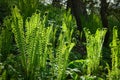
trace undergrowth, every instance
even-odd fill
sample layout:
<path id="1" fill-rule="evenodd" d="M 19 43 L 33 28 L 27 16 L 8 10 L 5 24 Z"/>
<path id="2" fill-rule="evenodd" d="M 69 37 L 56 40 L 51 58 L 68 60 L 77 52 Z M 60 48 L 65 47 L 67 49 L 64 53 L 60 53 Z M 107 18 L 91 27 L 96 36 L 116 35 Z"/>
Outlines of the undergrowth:
<path id="1" fill-rule="evenodd" d="M 15 69 L 18 73 L 18 75 L 17 79 L 30 80 L 36 80 L 40 79 L 44 80 L 49 79 L 54 79 L 58 80 L 65 79 L 65 73 L 67 66 L 69 54 L 71 50 L 75 44 L 71 42 L 72 39 L 73 29 L 67 26 L 65 22 L 65 19 L 69 19 L 68 23 L 67 24 L 71 22 L 71 15 L 65 15 L 63 20 L 61 30 L 57 40 L 56 37 L 57 26 L 54 30 L 52 25 L 48 26 L 45 26 L 45 22 L 46 20 L 45 16 L 44 19 L 40 17 L 40 15 L 39 11 L 37 11 L 30 17 L 25 20 L 25 25 L 23 22 L 23 15 L 22 17 L 18 9 L 15 5 L 12 10 L 12 17 L 11 15 L 12 22 L 11 26 L 14 34 L 16 44 L 18 48 L 18 53 L 19 53 L 17 58 L 21 61 L 17 63 L 19 68 L 19 70 Z M 56 45 L 52 43 L 56 42 Z M 15 78 L 13 77 L 12 77 L 13 79 Z"/>
<path id="2" fill-rule="evenodd" d="M 3 22 L 4 22 L 0 27 L 0 80 L 9 80 L 7 79 L 14 80 L 65 80 L 69 79 L 76 80 L 105 80 L 107 75 L 107 79 L 112 80 L 119 80 L 120 78 L 120 59 L 119 61 L 120 55 L 120 41 L 118 37 L 118 28 L 114 27 L 113 30 L 113 39 L 110 45 L 112 56 L 111 54 L 112 63 L 112 67 L 109 63 L 108 65 L 107 63 L 108 75 L 107 72 L 103 72 L 105 75 L 105 79 L 102 75 L 101 71 L 104 71 L 105 67 L 103 66 L 102 57 L 103 52 L 101 52 L 103 47 L 104 38 L 107 31 L 107 29 L 101 29 L 102 25 L 100 19 L 97 15 L 89 15 L 87 20 L 82 19 L 82 23 L 83 27 L 88 27 L 84 29 L 84 30 L 86 41 L 85 46 L 86 44 L 86 50 L 87 52 L 85 57 L 81 59 L 81 54 L 78 55 L 79 59 L 74 57 L 76 57 L 75 51 L 72 51 L 73 47 L 80 44 L 74 44 L 77 43 L 77 39 L 74 38 L 78 38 L 79 32 L 75 31 L 76 27 L 74 18 L 73 18 L 69 12 L 68 13 L 63 10 L 55 8 L 51 6 L 44 7 L 45 9 L 44 11 L 42 6 L 41 8 L 40 6 L 41 11 L 37 10 L 38 6 L 38 0 L 18 0 L 18 2 L 14 1 L 16 0 L 11 0 L 8 2 L 12 2 L 8 5 L 12 7 L 12 16 L 6 17 Z M 79 53 L 84 53 L 85 50 L 82 51 Z M 70 53 L 74 55 L 69 57 Z M 17 4 L 18 8 L 14 5 Z M 110 23 L 114 26 L 115 24 Z M 73 59 L 69 60 L 71 59 L 69 58 L 75 58 Z M 56 13 L 58 14 L 60 15 L 56 15 Z M 101 70 L 100 72 L 100 68 L 102 68 Z M 48 7 L 50 10 L 47 9 Z"/>

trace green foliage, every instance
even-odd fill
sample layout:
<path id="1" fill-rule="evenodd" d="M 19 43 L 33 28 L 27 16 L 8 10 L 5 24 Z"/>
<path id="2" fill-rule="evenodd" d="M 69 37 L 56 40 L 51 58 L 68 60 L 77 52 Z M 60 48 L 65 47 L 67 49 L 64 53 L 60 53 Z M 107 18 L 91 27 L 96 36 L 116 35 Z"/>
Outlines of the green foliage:
<path id="1" fill-rule="evenodd" d="M 9 15 L 10 15 L 10 9 L 6 0 L 0 0 L 0 26 L 2 24 L 5 17 Z M 0 29 L 0 31 L 1 31 L 1 30 Z"/>
<path id="2" fill-rule="evenodd" d="M 1 55 L 2 43 L 2 37 L 0 33 L 0 59 L 1 59 L 2 53 Z M 0 61 L 1 61 L 1 60 L 0 60 Z"/>
<path id="3" fill-rule="evenodd" d="M 14 34 L 16 42 L 21 54 L 22 54 L 21 56 L 22 60 L 21 58 L 22 62 L 22 65 L 25 66 L 26 66 L 25 53 L 25 38 L 24 34 L 23 21 L 22 17 L 19 13 L 18 9 L 15 7 L 12 12 L 13 17 L 12 24 L 11 23 L 12 30 Z"/>
<path id="4" fill-rule="evenodd" d="M 10 21 L 12 20 L 8 19 L 10 17 L 6 17 L 4 20 L 3 26 L 5 27 L 3 28 L 2 29 L 2 30 L 0 34 L 0 55 L 1 59 L 0 57 L 1 61 L 5 61 L 6 57 L 7 59 L 8 54 L 10 54 L 12 49 L 12 43 L 13 39 L 10 25 L 11 25 L 11 22 Z"/>
<path id="5" fill-rule="evenodd" d="M 80 71 L 81 76 L 82 75 L 86 74 L 87 70 L 87 64 L 86 60 L 80 59 L 81 60 L 76 60 L 72 61 L 69 63 L 69 67 L 75 69 L 73 68 L 78 68 Z"/>
<path id="6" fill-rule="evenodd" d="M 113 34 L 112 35 L 113 31 L 113 26 L 115 26 L 120 27 L 120 22 L 115 18 L 117 17 L 115 17 L 111 15 L 111 16 L 108 17 L 109 29 L 110 33 L 111 31 L 110 36 L 111 34 L 110 38 L 112 42 L 112 38 Z M 120 39 L 120 32 L 118 32 L 118 36 Z M 120 28 L 117 29 L 120 30 Z"/>
<path id="7" fill-rule="evenodd" d="M 44 21 L 45 20 L 41 21 L 39 12 L 36 12 L 32 17 L 27 19 L 25 23 L 25 29 L 23 23 L 23 19 L 20 13 L 19 14 L 19 10 L 15 7 L 12 12 L 13 17 L 12 26 L 11 24 L 12 28 L 15 38 L 16 42 L 20 52 L 20 57 L 22 69 L 23 73 L 24 79 L 28 79 L 32 80 L 36 79 L 39 73 L 40 69 L 41 71 L 44 70 L 46 68 L 45 65 L 46 67 L 47 52 L 48 49 L 47 46 L 49 42 L 49 38 L 52 28 L 52 27 L 45 28 L 44 25 Z M 38 74 L 36 74 L 37 72 Z"/>
<path id="8" fill-rule="evenodd" d="M 105 35 L 107 31 L 107 29 L 97 29 L 96 33 L 95 34 L 91 34 L 91 33 L 88 29 L 84 28 L 85 35 L 86 37 L 86 42 L 87 40 L 86 44 L 87 54 L 87 58 L 85 59 L 76 60 L 72 61 L 69 63 L 69 68 L 71 69 L 68 69 L 72 72 L 68 72 L 70 73 L 68 74 L 72 76 L 72 79 L 75 79 L 76 80 L 76 78 L 80 80 L 84 80 L 83 79 L 87 80 L 91 79 L 90 80 L 98 79 L 102 80 L 102 78 L 96 76 L 96 75 L 98 72 L 99 67 L 101 58 L 102 57 L 101 55 L 102 47 L 104 40 Z M 73 71 L 75 69 L 76 71 L 76 68 L 80 70 L 77 71 L 79 72 Z M 73 77 L 73 75 L 77 75 L 75 76 Z M 76 77 L 77 76 L 79 77 Z"/>
<path id="9" fill-rule="evenodd" d="M 103 44 L 105 35 L 107 31 L 106 29 L 97 29 L 96 33 L 95 34 L 91 34 L 89 30 L 88 29 L 84 29 L 85 34 L 87 43 L 86 42 L 87 56 L 87 73 L 90 74 L 95 74 L 93 73 L 97 71 L 95 70 L 97 70 L 100 63 L 101 55 L 102 46 Z"/>
<path id="10" fill-rule="evenodd" d="M 29 18 L 36 10 L 38 6 L 39 2 L 39 0 L 18 0 L 18 7 L 22 12 L 23 16 L 24 14 L 25 20 L 28 16 Z"/>
<path id="11" fill-rule="evenodd" d="M 72 32 L 74 31 L 69 31 L 69 27 L 68 29 L 66 25 L 63 21 L 62 30 L 62 31 L 59 37 L 58 42 L 57 52 L 56 55 L 58 63 L 58 75 L 57 80 L 65 79 L 64 78 L 64 76 L 63 76 L 65 73 L 65 68 L 66 70 L 68 60 L 69 54 L 71 50 L 75 44 L 73 43 L 71 43 L 72 36 Z"/>
<path id="12" fill-rule="evenodd" d="M 119 70 L 120 66 L 120 40 L 118 38 L 118 31 L 117 27 L 114 27 L 113 30 L 113 39 L 110 45 L 112 54 L 111 56 L 112 58 L 112 70 L 109 69 L 108 71 L 110 72 L 108 74 L 109 80 L 113 80 L 114 79 L 119 80 L 120 78 L 120 73 L 119 75 L 120 71 L 120 68 Z"/>
<path id="13" fill-rule="evenodd" d="M 0 0 L 0 21 L 2 20 L 4 23 L 1 25 L 0 23 L 0 80 L 35 80 L 69 80 L 67 79 L 76 80 L 101 80 L 106 79 L 106 74 L 107 74 L 104 70 L 105 65 L 104 60 L 102 60 L 101 59 L 102 55 L 101 52 L 102 48 L 104 48 L 102 45 L 104 41 L 104 37 L 106 33 L 107 29 L 100 29 L 102 26 L 101 21 L 99 15 L 95 14 L 94 13 L 89 15 L 85 18 L 81 16 L 82 24 L 83 28 L 86 27 L 88 28 L 84 30 L 86 38 L 87 44 L 86 42 L 87 55 L 87 59 L 83 59 L 83 55 L 79 54 L 77 50 L 82 48 L 83 50 L 83 46 L 74 47 L 75 45 L 74 41 L 75 42 L 79 45 L 78 43 L 83 44 L 80 42 L 76 42 L 80 40 L 77 40 L 79 33 L 81 36 L 79 37 L 82 37 L 82 32 L 77 31 L 77 30 L 74 18 L 71 16 L 70 12 L 66 12 L 63 8 L 61 9 L 55 8 L 51 5 L 45 5 L 39 2 L 42 2 L 38 0 L 17 0 L 19 1 L 13 0 Z M 119 52 L 120 42 L 117 35 L 118 35 L 116 27 L 113 30 L 113 38 L 114 38 L 110 45 L 112 54 L 112 68 L 113 69 L 109 68 L 110 64 L 108 66 L 107 64 L 108 70 L 108 79 L 112 80 L 115 79 L 119 80 L 120 67 Z M 111 35 L 112 33 L 112 27 L 115 25 L 119 26 L 119 21 L 113 17 L 108 17 L 110 29 Z M 6 17 L 4 20 L 4 17 L 10 14 L 10 7 L 12 11 L 12 16 L 10 17 Z M 85 49 L 79 53 L 84 53 L 83 51 L 86 51 Z M 73 47 L 76 48 L 71 52 L 71 51 Z M 14 48 L 16 52 L 13 52 Z M 72 52 L 71 56 L 69 56 L 70 54 Z M 17 5 L 17 8 L 16 6 L 12 5 Z M 101 61 L 101 65 L 100 63 L 100 59 Z M 101 70 L 103 71 L 101 74 Z M 109 57 L 108 55 L 105 56 Z M 36 10 L 39 9 L 38 11 Z M 15 38 L 15 43 L 14 41 Z M 85 58 L 86 54 L 84 57 Z"/>
<path id="14" fill-rule="evenodd" d="M 120 26 L 120 24 L 118 20 L 115 18 L 117 17 L 115 17 L 111 15 L 111 16 L 108 17 L 108 21 L 111 31 L 113 28 L 113 26 Z"/>
<path id="15" fill-rule="evenodd" d="M 88 17 L 82 17 L 81 21 L 82 19 L 82 23 L 84 29 L 86 27 L 92 32 L 90 33 L 94 34 L 98 28 L 102 28 L 102 23 L 99 15 L 95 14 L 90 14 L 92 15 L 88 15 Z"/>
<path id="16" fill-rule="evenodd" d="M 6 80 L 6 72 L 5 70 L 2 74 L 2 76 L 0 78 L 2 80 Z"/>
<path id="17" fill-rule="evenodd" d="M 78 72 L 79 74 L 80 72 L 80 70 L 76 68 L 70 69 L 72 68 L 67 68 L 66 73 L 69 77 L 65 79 L 73 78 L 71 79 L 76 80 L 80 79 L 79 78 Z"/>
<path id="18" fill-rule="evenodd" d="M 42 79 L 49 79 L 47 78 L 52 74 L 51 79 L 54 79 L 54 76 L 56 77 L 55 79 L 60 80 L 65 78 L 65 71 L 67 67 L 67 65 L 69 54 L 71 50 L 75 44 L 71 42 L 73 30 L 72 28 L 68 27 L 67 26 L 65 22 L 62 23 L 62 29 L 57 40 L 56 47 L 55 49 L 54 45 L 56 45 L 51 43 L 54 43 L 56 39 L 55 38 L 57 29 L 56 27 L 54 30 L 52 26 L 45 27 L 45 22 L 46 18 L 42 19 L 40 16 L 39 10 L 31 16 L 32 17 L 26 19 L 25 26 L 23 23 L 23 18 L 19 12 L 18 8 L 16 7 L 14 7 L 12 13 L 12 30 L 14 34 L 17 45 L 20 52 L 20 57 L 19 55 L 21 62 L 20 61 L 21 66 L 21 70 L 22 69 L 20 73 L 25 80 L 27 79 L 31 80 Z M 50 63 L 46 61 L 48 60 L 52 63 L 51 67 L 46 67 L 49 66 Z M 48 71 L 54 72 L 53 73 L 48 73 Z M 68 16 L 69 19 L 72 16 Z M 71 22 L 71 19 L 68 21 Z M 66 15 L 65 18 L 67 18 Z M 56 51 L 55 52 L 55 53 L 52 52 Z"/>

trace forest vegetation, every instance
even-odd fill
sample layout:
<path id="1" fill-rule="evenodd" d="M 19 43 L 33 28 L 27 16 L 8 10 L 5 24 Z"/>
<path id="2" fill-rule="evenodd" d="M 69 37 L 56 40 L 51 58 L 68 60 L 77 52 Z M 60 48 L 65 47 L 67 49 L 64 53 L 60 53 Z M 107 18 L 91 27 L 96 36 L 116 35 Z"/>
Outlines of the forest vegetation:
<path id="1" fill-rule="evenodd" d="M 0 0 L 0 80 L 120 80 L 120 0 Z"/>

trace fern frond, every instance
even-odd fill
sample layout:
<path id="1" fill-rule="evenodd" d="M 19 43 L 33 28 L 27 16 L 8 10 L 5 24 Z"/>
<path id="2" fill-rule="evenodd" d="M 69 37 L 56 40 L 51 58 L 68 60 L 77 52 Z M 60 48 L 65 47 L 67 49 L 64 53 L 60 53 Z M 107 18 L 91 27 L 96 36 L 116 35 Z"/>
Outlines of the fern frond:
<path id="1" fill-rule="evenodd" d="M 86 38 L 87 44 L 86 46 L 87 50 L 87 54 L 88 68 L 88 74 L 90 74 L 97 70 L 98 67 L 100 62 L 101 56 L 102 45 L 103 45 L 105 35 L 107 31 L 106 29 L 97 29 L 96 33 L 95 34 L 91 34 L 91 32 L 87 29 L 85 28 L 84 30 Z"/>
<path id="2" fill-rule="evenodd" d="M 11 25 L 13 33 L 14 33 L 15 39 L 15 40 L 20 51 L 22 55 L 21 56 L 22 60 L 22 64 L 25 68 L 26 65 L 26 61 L 25 52 L 25 38 L 24 34 L 23 21 L 22 17 L 19 12 L 18 8 L 15 6 L 12 11 L 12 14 L 13 20 Z"/>
<path id="3" fill-rule="evenodd" d="M 119 57 L 120 53 L 120 40 L 118 38 L 118 30 L 116 26 L 114 27 L 113 28 L 113 39 L 111 43 L 110 44 L 112 56 L 112 69 L 108 75 L 109 75 L 109 79 L 112 79 L 110 80 L 114 79 L 119 80 L 120 78 L 120 73 L 119 75 L 120 71 L 120 68 L 119 70 L 120 64 L 120 55 Z"/>

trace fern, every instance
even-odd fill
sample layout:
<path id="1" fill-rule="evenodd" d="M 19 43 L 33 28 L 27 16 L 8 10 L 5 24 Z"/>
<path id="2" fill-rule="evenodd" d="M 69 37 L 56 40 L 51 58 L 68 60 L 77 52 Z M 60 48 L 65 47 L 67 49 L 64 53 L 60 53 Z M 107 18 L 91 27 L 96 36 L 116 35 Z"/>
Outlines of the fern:
<path id="1" fill-rule="evenodd" d="M 21 63 L 23 67 L 23 71 L 24 70 L 27 64 L 26 63 L 26 58 L 25 54 L 26 56 L 25 49 L 25 38 L 23 24 L 23 20 L 21 15 L 20 14 L 18 9 L 17 8 L 16 6 L 12 11 L 12 16 L 13 18 L 11 26 L 12 28 L 13 34 L 14 32 L 15 40 L 16 42 L 18 47 L 21 54 Z"/>
<path id="2" fill-rule="evenodd" d="M 69 54 L 71 50 L 75 44 L 71 42 L 73 30 L 73 28 L 70 32 L 69 29 L 71 29 L 67 27 L 64 21 L 62 25 L 62 30 L 58 39 L 58 43 L 57 50 L 56 49 L 57 52 L 56 53 L 57 57 L 56 55 L 57 59 L 58 60 L 56 60 L 58 65 L 58 69 L 57 74 L 58 72 L 57 79 L 58 80 L 60 80 L 66 78 L 64 77 L 65 75 L 65 71 L 67 66 L 67 62 L 68 60 Z"/>
<path id="3" fill-rule="evenodd" d="M 110 73 L 107 75 L 109 75 L 109 79 L 111 80 L 116 79 L 114 80 L 119 80 L 120 78 L 120 73 L 119 75 L 120 71 L 120 68 L 119 70 L 120 64 L 120 55 L 119 57 L 120 53 L 120 40 L 118 38 L 118 31 L 117 27 L 114 27 L 113 30 L 113 39 L 111 43 L 110 44 L 112 56 L 112 70 L 108 72 Z"/>
<path id="4" fill-rule="evenodd" d="M 39 2 L 39 0 L 19 0 L 15 3 L 18 3 L 15 5 L 18 5 L 18 8 L 23 12 L 21 13 L 25 16 L 23 16 L 25 20 L 28 16 L 29 18 L 36 10 L 38 6 Z"/>
<path id="5" fill-rule="evenodd" d="M 39 10 L 30 17 L 26 19 L 26 20 L 23 25 L 23 18 L 19 12 L 19 11 L 16 6 L 14 9 L 13 7 L 12 16 L 13 20 L 12 21 L 12 30 L 14 34 L 17 46 L 18 46 L 20 53 L 20 57 L 22 68 L 24 75 L 21 76 L 23 76 L 25 80 L 37 80 L 38 78 L 41 79 L 49 79 L 45 76 L 48 76 L 52 74 L 51 79 L 54 79 L 54 76 L 56 76 L 55 80 L 56 79 L 59 80 L 64 79 L 65 77 L 65 72 L 67 65 L 69 54 L 71 50 L 75 44 L 71 42 L 72 38 L 73 29 L 68 28 L 65 22 L 63 22 L 62 27 L 61 34 L 60 32 L 58 40 L 56 38 L 56 33 L 58 29 L 58 28 L 53 29 L 52 25 L 47 27 L 45 26 L 46 18 L 42 19 L 40 16 Z M 51 65 L 50 66 L 52 67 L 47 67 L 49 62 L 46 61 L 49 60 L 50 60 Z M 55 45 L 56 39 L 57 41 L 57 47 L 55 47 L 56 43 Z M 51 74 L 50 72 L 48 73 L 47 71 L 51 71 Z M 54 68 L 56 68 L 55 66 L 57 65 L 57 69 Z M 57 72 L 57 76 L 56 74 Z"/>
<path id="6" fill-rule="evenodd" d="M 107 30 L 105 29 L 97 29 L 96 33 L 95 34 L 91 34 L 89 30 L 88 29 L 84 29 L 85 34 L 87 43 L 86 45 L 87 51 L 87 70 L 88 72 L 86 73 L 91 74 L 96 71 L 99 65 L 101 57 L 102 43 L 103 45 L 105 35 Z"/>

